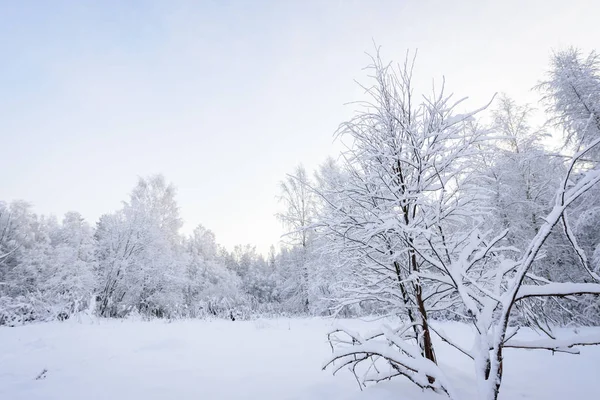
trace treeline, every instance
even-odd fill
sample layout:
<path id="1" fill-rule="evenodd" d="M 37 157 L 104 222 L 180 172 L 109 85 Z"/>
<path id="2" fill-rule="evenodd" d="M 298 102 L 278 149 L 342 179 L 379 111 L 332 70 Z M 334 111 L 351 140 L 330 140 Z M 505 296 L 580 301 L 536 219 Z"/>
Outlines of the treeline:
<path id="1" fill-rule="evenodd" d="M 273 246 L 267 258 L 257 252 L 253 246 L 237 246 L 231 252 L 216 243 L 215 234 L 199 225 L 189 237 L 179 233 L 182 224 L 175 199 L 175 189 L 161 176 L 153 176 L 139 181 L 121 210 L 102 216 L 93 228 L 76 212 L 68 212 L 60 222 L 55 217 L 37 216 L 25 201 L 0 202 L 0 325 L 14 325 L 26 322 L 69 318 L 76 313 L 84 311 L 104 317 L 124 317 L 133 313 L 162 318 L 217 316 L 231 318 L 243 318 L 253 314 L 308 313 L 307 299 L 300 300 L 298 295 L 307 289 L 295 279 L 301 257 L 296 249 L 283 247 L 277 253 Z M 316 305 L 309 310 L 322 314 L 326 308 L 316 309 Z"/>
<path id="2" fill-rule="evenodd" d="M 421 308 L 435 317 L 465 319 L 466 311 L 453 307 L 454 291 L 426 277 L 440 268 L 436 263 L 455 262 L 466 244 L 502 233 L 502 259 L 517 260 L 542 227 L 556 203 L 559 188 L 572 185 L 582 173 L 597 167 L 598 151 L 589 151 L 564 182 L 571 156 L 600 135 L 600 82 L 596 53 L 584 57 L 574 49 L 554 55 L 548 78 L 537 87 L 548 122 L 532 127 L 532 108 L 502 95 L 492 105 L 471 113 L 457 112 L 463 105 L 442 92 L 421 103 L 410 102 L 412 65 L 408 62 L 395 74 L 376 56 L 371 66 L 373 86 L 365 86 L 371 99 L 355 118 L 339 126 L 341 140 L 348 138 L 347 148 L 338 159 L 328 159 L 312 175 L 300 166 L 282 181 L 279 193 L 282 209 L 277 216 L 288 229 L 281 245 L 264 257 L 251 246 L 238 246 L 231 252 L 218 245 L 213 232 L 199 225 L 190 236 L 183 236 L 174 189 L 161 175 L 141 179 L 121 209 L 101 217 L 93 227 L 76 212 L 67 213 L 62 220 L 34 214 L 26 202 L 0 203 L 0 325 L 68 318 L 79 312 L 119 318 L 134 314 L 163 318 L 204 317 L 246 318 L 253 315 L 316 315 L 399 314 Z M 600 272 L 600 190 L 596 184 L 578 197 L 549 235 L 527 278 L 547 282 L 594 282 Z M 517 307 L 524 322 L 530 315 L 543 315 L 555 324 L 600 324 L 600 304 L 596 297 L 586 295 L 530 300 Z M 554 150 L 541 143 L 552 133 L 564 133 L 564 142 Z"/>

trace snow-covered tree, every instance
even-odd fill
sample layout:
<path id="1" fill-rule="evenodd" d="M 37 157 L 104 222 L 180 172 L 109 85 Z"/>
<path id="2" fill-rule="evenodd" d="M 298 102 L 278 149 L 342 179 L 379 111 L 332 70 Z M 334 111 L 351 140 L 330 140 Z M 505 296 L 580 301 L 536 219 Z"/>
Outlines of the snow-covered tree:
<path id="1" fill-rule="evenodd" d="M 28 204 L 18 200 L 9 206 L 0 203 L 0 245 L 4 256 L 0 261 L 0 324 L 8 324 L 12 325 L 35 320 L 66 319 L 72 315 L 88 307 L 95 286 L 93 244 L 91 229 L 78 213 L 67 213 L 61 225 L 54 217 L 39 217 L 32 213 Z"/>
<path id="2" fill-rule="evenodd" d="M 96 286 L 94 242 L 91 228 L 78 212 L 69 212 L 64 217 L 61 225 L 55 225 L 49 233 L 51 247 L 43 262 L 45 266 L 43 274 L 44 278 L 40 284 L 39 289 L 52 305 L 58 318 L 64 319 L 75 313 L 88 307 Z"/>
<path id="3" fill-rule="evenodd" d="M 19 262 L 19 256 L 24 249 L 32 242 L 31 232 L 35 223 L 35 217 L 30 211 L 30 207 L 26 202 L 18 201 L 9 205 L 4 202 L 0 202 L 0 293 L 9 293 L 9 289 L 12 272 Z"/>
<path id="4" fill-rule="evenodd" d="M 542 145 L 542 139 L 547 135 L 544 129 L 530 127 L 529 122 L 532 110 L 529 106 L 518 105 L 505 95 L 501 95 L 498 101 L 498 107 L 492 111 L 493 129 L 499 139 L 489 142 L 480 156 L 481 161 L 478 168 L 481 172 L 480 185 L 483 199 L 492 210 L 492 215 L 497 224 L 497 229 L 511 228 L 508 239 L 515 243 L 520 243 L 537 231 L 541 223 L 540 217 L 552 207 L 551 199 L 559 184 L 560 176 L 564 169 L 563 160 L 548 152 Z"/>
<path id="5" fill-rule="evenodd" d="M 230 317 L 238 309 L 245 306 L 246 299 L 242 292 L 242 281 L 235 273 L 228 268 L 219 256 L 219 251 L 213 232 L 199 225 L 186 242 L 187 265 L 186 274 L 186 306 L 188 310 L 188 315 L 192 317 L 198 317 L 206 315 Z"/>
<path id="6" fill-rule="evenodd" d="M 221 251 L 221 256 L 228 268 L 236 273 L 241 280 L 241 291 L 246 296 L 247 302 L 247 308 L 241 308 L 237 311 L 240 316 L 252 312 L 257 312 L 261 310 L 272 312 L 272 310 L 265 310 L 272 306 L 276 301 L 276 285 L 277 279 L 276 272 L 263 256 L 257 252 L 255 246 L 251 245 L 237 245 L 231 253 L 223 249 Z"/>
<path id="7" fill-rule="evenodd" d="M 311 259 L 313 255 L 313 237 L 312 232 L 309 228 L 313 222 L 315 214 L 315 196 L 311 189 L 311 183 L 304 167 L 300 164 L 292 174 L 280 183 L 280 194 L 279 199 L 283 206 L 284 210 L 276 215 L 288 231 L 283 239 L 290 247 L 282 261 L 282 293 L 284 302 L 288 303 L 287 309 L 308 313 L 310 309 L 309 289 L 311 285 L 310 279 L 311 275 Z"/>
<path id="8" fill-rule="evenodd" d="M 468 187 L 456 179 L 451 186 L 459 189 L 459 195 L 446 207 L 448 181 L 440 179 L 440 189 L 432 188 L 422 199 L 424 206 L 414 215 L 424 222 L 410 230 L 410 240 L 403 240 L 409 254 L 414 254 L 421 265 L 404 279 L 408 282 L 417 281 L 430 291 L 424 304 L 428 311 L 439 309 L 458 315 L 473 328 L 474 341 L 471 346 L 462 346 L 460 338 L 449 336 L 431 319 L 427 321 L 431 332 L 473 361 L 480 399 L 498 399 L 504 370 L 503 359 L 506 349 L 538 349 L 577 353 L 576 346 L 600 344 L 600 337 L 577 335 L 558 337 L 551 332 L 545 313 L 536 313 L 520 305 L 530 300 L 564 298 L 571 300 L 586 295 L 600 295 L 600 278 L 588 261 L 567 219 L 567 211 L 600 182 L 600 165 L 589 158 L 600 145 L 600 136 L 592 140 L 582 130 L 588 129 L 588 125 L 571 126 L 568 121 L 562 121 L 568 129 L 573 129 L 574 147 L 579 150 L 567 160 L 549 207 L 538 217 L 531 219 L 532 230 L 515 235 L 510 221 L 506 230 L 500 230 L 486 219 L 486 208 L 480 206 L 481 187 Z M 444 393 L 453 399 L 458 399 L 458 394 L 446 377 L 442 366 L 416 346 L 414 335 L 408 334 L 413 329 L 414 319 L 408 319 L 396 327 L 383 326 L 381 330 L 365 336 L 341 329 L 331 334 L 330 341 L 337 346 L 329 363 L 336 363 L 335 370 L 349 365 L 355 373 L 360 365 L 365 365 L 363 381 L 378 381 L 400 375 L 406 377 L 421 387 Z M 537 275 L 536 264 L 558 256 L 551 247 L 550 238 L 560 228 L 576 258 L 563 267 L 575 273 L 569 280 L 557 280 Z M 523 318 L 527 324 L 547 336 L 530 342 L 522 340 L 518 334 Z M 580 106 L 578 97 L 571 97 L 571 102 L 564 103 L 556 111 L 563 112 L 562 108 L 575 109 Z M 374 214 L 381 209 L 378 202 L 364 211 Z M 403 142 L 412 149 L 416 141 Z M 585 280 L 579 280 L 580 272 L 588 276 Z M 417 167 L 424 161 L 420 159 L 413 162 Z M 419 199 L 419 192 L 413 190 L 412 195 Z M 427 210 L 438 209 L 438 215 Z M 384 362 L 389 368 L 378 368 Z M 557 103 L 564 101 L 558 94 Z M 444 164 L 437 163 L 436 171 Z M 464 171 L 457 176 L 465 177 Z"/>
<path id="9" fill-rule="evenodd" d="M 541 82 L 537 87 L 544 95 L 544 99 L 548 106 L 548 111 L 553 117 L 553 122 L 560 126 L 565 134 L 566 144 L 575 145 L 576 152 L 588 146 L 600 136 L 600 58 L 595 51 L 590 52 L 587 57 L 582 56 L 580 49 L 570 48 L 554 53 L 551 59 L 551 68 L 545 81 Z M 597 160 L 600 150 L 593 149 L 588 152 L 587 157 L 593 157 Z"/>
<path id="10" fill-rule="evenodd" d="M 346 299 L 341 299 L 341 306 L 357 303 L 374 303 L 385 313 L 399 315 L 408 320 L 409 328 L 403 332 L 403 338 L 412 341 L 419 357 L 436 366 L 436 360 L 429 323 L 429 314 L 448 294 L 437 286 L 425 287 L 422 276 L 432 267 L 415 249 L 420 232 L 435 229 L 444 240 L 453 235 L 457 225 L 466 224 L 473 216 L 469 205 L 470 199 L 461 197 L 471 175 L 471 161 L 477 153 L 476 146 L 485 140 L 485 132 L 472 122 L 479 110 L 462 114 L 457 111 L 462 102 L 445 93 L 443 84 L 439 91 L 419 102 L 413 92 L 412 79 L 414 60 L 407 59 L 403 65 L 397 67 L 384 63 L 377 53 L 369 67 L 373 83 L 364 87 L 369 98 L 353 119 L 341 125 L 339 132 L 342 139 L 349 139 L 342 166 L 346 177 L 342 185 L 319 193 L 327 206 L 321 214 L 320 228 L 338 248 L 337 253 L 344 257 Z M 412 368 L 391 363 L 393 375 L 413 376 Z M 427 382 L 418 382 L 424 386 L 436 384 L 432 375 Z"/>
<path id="11" fill-rule="evenodd" d="M 174 197 L 175 191 L 172 185 L 167 185 L 162 176 L 154 176 L 147 179 L 140 179 L 122 210 L 101 218 L 96 231 L 98 261 L 101 286 L 99 293 L 99 314 L 105 316 L 119 316 L 134 310 L 146 315 L 163 316 L 176 316 L 183 312 L 185 282 L 184 277 L 184 263 L 182 259 L 182 241 L 178 231 L 181 225 L 177 207 Z"/>
<path id="12" fill-rule="evenodd" d="M 40 219 L 32 213 L 28 203 L 21 201 L 16 201 L 8 205 L 0 203 L 0 256 L 0 325 L 13 325 L 31 321 L 51 319 L 51 311 L 39 292 L 40 283 L 43 282 L 43 275 L 46 264 L 45 260 L 50 252 L 50 242 L 44 219 Z"/>

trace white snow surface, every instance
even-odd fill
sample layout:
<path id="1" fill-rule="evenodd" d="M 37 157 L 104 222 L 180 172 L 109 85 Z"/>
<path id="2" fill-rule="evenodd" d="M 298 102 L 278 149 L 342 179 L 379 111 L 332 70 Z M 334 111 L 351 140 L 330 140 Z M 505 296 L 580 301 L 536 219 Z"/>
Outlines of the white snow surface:
<path id="1" fill-rule="evenodd" d="M 165 321 L 113 320 L 90 320 L 35 324 L 16 328 L 0 327 L 0 400 L 138 399 L 275 399 L 350 400 L 359 399 L 382 400 L 425 400 L 446 398 L 429 392 L 423 392 L 402 378 L 370 386 L 361 392 L 352 374 L 344 369 L 333 377 L 330 370 L 322 371 L 321 366 L 330 353 L 325 334 L 337 324 L 362 332 L 374 329 L 382 323 L 355 320 L 297 319 L 262 319 L 251 321 L 202 320 Z M 597 395 L 597 381 L 600 376 L 600 348 L 586 347 L 577 355 L 531 350 L 505 349 L 505 372 L 500 399 L 592 399 Z M 452 348 L 439 344 L 437 357 L 464 399 L 476 399 L 473 368 L 469 360 Z M 442 323 L 445 334 L 461 337 L 460 343 L 468 346 L 472 336 L 468 326 L 456 323 Z M 580 335 L 600 334 L 600 328 L 580 328 Z M 521 338 L 534 339 L 534 333 L 525 332 Z"/>

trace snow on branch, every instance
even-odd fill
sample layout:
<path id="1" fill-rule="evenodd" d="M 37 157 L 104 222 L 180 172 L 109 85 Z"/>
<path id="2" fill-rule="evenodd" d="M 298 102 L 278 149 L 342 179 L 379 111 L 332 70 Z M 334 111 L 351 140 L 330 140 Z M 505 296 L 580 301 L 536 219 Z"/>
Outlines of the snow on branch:
<path id="1" fill-rule="evenodd" d="M 565 296 L 587 294 L 600 295 L 600 284 L 592 283 L 579 283 L 568 282 L 564 283 L 551 283 L 544 285 L 521 285 L 514 300 L 519 300 L 530 297 L 541 297 L 556 296 L 560 297 Z"/>
<path id="2" fill-rule="evenodd" d="M 336 329 L 327 336 L 332 347 L 332 356 L 324 363 L 323 370 L 331 366 L 334 374 L 347 366 L 352 371 L 361 387 L 370 382 L 377 382 L 401 375 L 405 377 L 423 389 L 431 389 L 437 392 L 446 394 L 455 399 L 454 392 L 446 376 L 436 364 L 422 355 L 419 347 L 409 343 L 412 325 L 408 324 L 395 329 L 385 326 L 378 331 L 364 337 L 355 332 L 341 328 Z M 359 368 L 362 363 L 366 367 L 363 369 Z M 388 368 L 384 368 L 387 363 Z"/>
<path id="3" fill-rule="evenodd" d="M 547 338 L 529 341 L 526 341 L 511 339 L 504 343 L 504 348 L 513 348 L 539 350 L 547 350 L 555 352 L 562 352 L 574 354 L 578 354 L 580 353 L 579 349 L 572 347 L 579 346 L 597 345 L 600 344 L 600 334 L 596 333 L 597 334 L 581 335 L 574 335 L 573 337 L 562 339 Z"/>

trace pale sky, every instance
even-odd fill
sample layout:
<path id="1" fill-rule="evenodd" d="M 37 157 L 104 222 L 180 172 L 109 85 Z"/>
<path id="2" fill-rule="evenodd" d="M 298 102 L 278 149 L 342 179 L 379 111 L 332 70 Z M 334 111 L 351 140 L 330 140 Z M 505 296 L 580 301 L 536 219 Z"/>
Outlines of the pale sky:
<path id="1" fill-rule="evenodd" d="M 334 155 L 333 132 L 352 113 L 352 106 L 343 105 L 362 96 L 353 79 L 364 80 L 365 51 L 372 51 L 375 39 L 387 59 L 402 60 L 407 49 L 419 49 L 416 71 L 418 86 L 428 89 L 432 78 L 446 77 L 447 85 L 457 96 L 469 96 L 468 104 L 477 107 L 488 101 L 495 92 L 506 92 L 520 102 L 535 102 L 538 96 L 529 90 L 543 76 L 551 50 L 573 45 L 587 51 L 600 48 L 600 1 L 299 1 L 42 1 L 0 1 L 0 200 L 29 200 L 37 213 L 61 215 L 70 210 L 80 211 L 92 225 L 100 215 L 119 209 L 140 176 L 161 173 L 178 188 L 177 198 L 187 233 L 200 223 L 215 232 L 218 242 L 228 247 L 252 242 L 263 252 L 278 241 L 283 229 L 275 218 L 277 183 L 300 162 L 312 170 L 328 155 Z"/>

